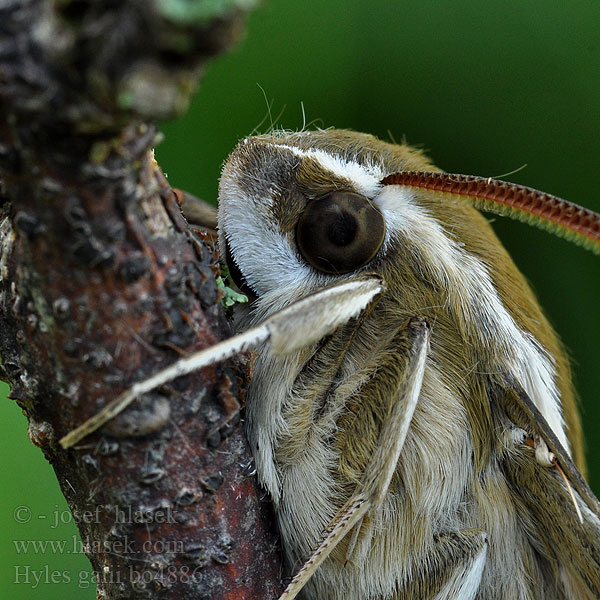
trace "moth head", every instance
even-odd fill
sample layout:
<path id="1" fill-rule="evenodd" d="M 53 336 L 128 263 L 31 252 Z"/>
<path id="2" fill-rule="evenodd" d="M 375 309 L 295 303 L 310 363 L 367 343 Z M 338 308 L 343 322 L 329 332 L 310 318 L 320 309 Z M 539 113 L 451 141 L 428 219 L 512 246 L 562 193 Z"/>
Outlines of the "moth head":
<path id="1" fill-rule="evenodd" d="M 384 143 L 369 135 L 340 130 L 295 133 L 282 133 L 245 139 L 238 146 L 225 164 L 220 184 L 219 199 L 219 240 L 221 256 L 225 257 L 237 285 L 260 300 L 263 310 L 275 309 L 316 290 L 333 281 L 352 277 L 356 273 L 380 271 L 397 226 L 390 222 L 389 200 L 383 192 L 382 179 L 389 173 L 410 170 L 436 170 L 419 151 L 409 147 Z M 406 196 L 415 195 L 407 189 Z"/>
<path id="2" fill-rule="evenodd" d="M 263 316 L 336 280 L 367 271 L 376 271 L 393 286 L 399 277 L 445 288 L 454 283 L 452 270 L 460 278 L 462 249 L 495 269 L 509 258 L 476 208 L 521 219 L 549 230 L 600 253 L 600 217 L 592 212 L 545 193 L 492 179 L 441 173 L 420 151 L 409 146 L 385 143 L 372 136 L 340 129 L 294 133 L 282 132 L 244 139 L 229 157 L 223 169 L 219 194 L 219 241 L 221 253 L 239 284 L 260 300 L 253 308 Z"/>

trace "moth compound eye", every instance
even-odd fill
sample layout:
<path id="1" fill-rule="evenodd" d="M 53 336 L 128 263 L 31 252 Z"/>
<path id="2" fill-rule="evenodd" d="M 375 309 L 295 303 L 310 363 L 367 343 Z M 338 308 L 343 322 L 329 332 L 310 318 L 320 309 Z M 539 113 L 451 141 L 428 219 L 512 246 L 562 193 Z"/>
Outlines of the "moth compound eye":
<path id="1" fill-rule="evenodd" d="M 314 267 L 323 272 L 339 274 L 350 272 L 370 261 L 382 245 L 385 233 L 385 224 L 383 216 L 376 206 L 366 197 L 352 192 L 333 192 L 325 196 L 311 201 L 301 215 L 296 228 L 296 242 L 303 257 Z"/>

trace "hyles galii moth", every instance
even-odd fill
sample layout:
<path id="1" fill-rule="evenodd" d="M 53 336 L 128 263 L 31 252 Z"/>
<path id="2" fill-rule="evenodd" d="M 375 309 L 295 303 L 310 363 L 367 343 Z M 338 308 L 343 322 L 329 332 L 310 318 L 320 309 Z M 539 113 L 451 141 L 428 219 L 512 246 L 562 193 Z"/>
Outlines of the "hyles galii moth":
<path id="1" fill-rule="evenodd" d="M 580 425 L 566 355 L 525 280 L 477 208 L 514 216 L 546 227 L 597 252 L 600 248 L 600 216 L 544 193 L 495 180 L 443 174 L 419 150 L 350 131 L 330 130 L 295 133 L 281 132 L 242 140 L 224 166 L 219 195 L 219 247 L 236 283 L 251 299 L 236 308 L 237 337 L 183 360 L 117 399 L 99 418 L 68 436 L 67 445 L 106 421 L 139 394 L 187 371 L 219 360 L 249 346 L 261 346 L 248 395 L 246 427 L 260 479 L 270 493 L 277 512 L 285 554 L 292 572 L 299 571 L 282 597 L 317 600 L 420 599 L 501 600 L 600 598 L 600 508 L 580 473 L 584 468 Z"/>

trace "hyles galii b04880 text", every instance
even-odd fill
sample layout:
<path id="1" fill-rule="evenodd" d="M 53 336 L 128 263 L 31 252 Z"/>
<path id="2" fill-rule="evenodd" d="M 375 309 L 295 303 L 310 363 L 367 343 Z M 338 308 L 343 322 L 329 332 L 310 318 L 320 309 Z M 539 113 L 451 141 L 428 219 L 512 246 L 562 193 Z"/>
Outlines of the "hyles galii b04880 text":
<path id="1" fill-rule="evenodd" d="M 347 130 L 269 134 L 243 140 L 226 163 L 220 185 L 219 244 L 238 286 L 249 293 L 251 302 L 236 309 L 236 327 L 243 333 L 138 385 L 96 421 L 96 425 L 144 391 L 182 373 L 220 359 L 252 344 L 266 344 L 258 357 L 248 396 L 247 429 L 260 477 L 275 503 L 287 560 L 294 571 L 304 565 L 283 596 L 325 600 L 408 599 L 514 600 L 596 598 L 600 596 L 600 513 L 597 501 L 576 468 L 584 469 L 580 428 L 565 354 L 524 279 L 475 206 L 541 223 L 597 251 L 600 247 L 600 217 L 545 194 L 496 181 L 441 174 L 420 151 Z"/>

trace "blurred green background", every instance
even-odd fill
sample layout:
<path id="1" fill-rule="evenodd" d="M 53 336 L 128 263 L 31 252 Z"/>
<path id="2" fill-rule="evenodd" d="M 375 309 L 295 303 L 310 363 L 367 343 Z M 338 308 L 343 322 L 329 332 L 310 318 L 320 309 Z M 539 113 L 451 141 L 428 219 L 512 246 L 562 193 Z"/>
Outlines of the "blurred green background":
<path id="1" fill-rule="evenodd" d="M 171 183 L 207 199 L 215 199 L 220 166 L 237 141 L 260 124 L 263 131 L 271 125 L 267 108 L 280 125 L 294 130 L 303 126 L 303 104 L 306 122 L 322 127 L 346 127 L 423 145 L 439 166 L 450 171 L 494 177 L 527 166 L 505 178 L 544 190 L 600 211 L 597 177 L 600 172 L 600 3 L 596 0 L 546 1 L 493 1 L 270 0 L 251 15 L 246 39 L 226 56 L 213 62 L 187 116 L 161 127 L 166 137 L 156 154 Z M 86 587 L 87 562 L 73 547 L 74 525 L 65 523 L 53 528 L 55 515 L 65 518 L 65 505 L 49 465 L 27 439 L 25 418 L 11 401 L 0 402 L 0 415 L 3 421 L 0 504 L 0 596 L 13 598 L 95 599 L 94 586 Z M 513 221 L 496 221 L 497 231 L 530 281 L 572 356 L 588 442 L 591 484 L 600 494 L 600 410 L 595 401 L 600 387 L 600 315 L 598 310 L 600 259 L 561 240 Z M 66 548 L 24 549 L 16 540 L 64 540 Z M 18 507 L 31 510 L 29 523 L 19 523 L 28 513 Z M 53 571 L 59 573 L 57 583 L 49 583 Z"/>

